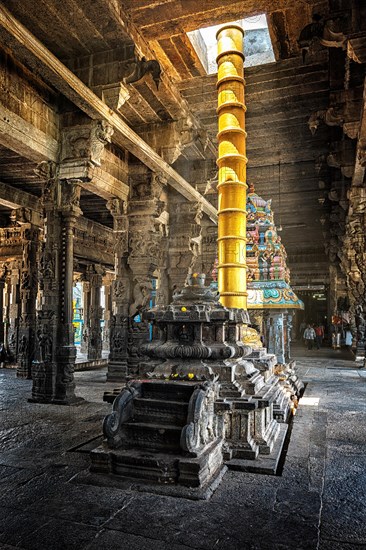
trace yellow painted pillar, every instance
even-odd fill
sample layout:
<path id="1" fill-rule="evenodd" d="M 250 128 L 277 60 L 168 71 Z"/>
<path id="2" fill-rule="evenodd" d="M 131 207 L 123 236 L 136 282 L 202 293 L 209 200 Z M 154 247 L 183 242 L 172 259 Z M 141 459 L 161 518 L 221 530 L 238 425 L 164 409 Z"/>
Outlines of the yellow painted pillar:
<path id="1" fill-rule="evenodd" d="M 229 308 L 236 308 L 247 309 L 246 270 L 246 185 L 246 146 L 244 88 L 244 62 L 243 45 L 244 31 L 240 26 L 230 24 L 220 28 L 216 36 L 218 43 L 218 53 L 217 57 L 218 71 L 218 80 L 217 84 L 218 92 L 218 132 L 219 154 L 217 162 L 219 171 L 218 188 L 218 288 L 222 305 Z"/>

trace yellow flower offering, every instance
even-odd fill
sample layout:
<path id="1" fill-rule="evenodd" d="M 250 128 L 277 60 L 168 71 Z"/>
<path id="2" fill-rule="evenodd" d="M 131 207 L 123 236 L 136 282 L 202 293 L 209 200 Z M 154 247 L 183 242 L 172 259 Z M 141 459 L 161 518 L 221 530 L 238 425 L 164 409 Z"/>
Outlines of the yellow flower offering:
<path id="1" fill-rule="evenodd" d="M 189 379 L 193 379 L 194 378 L 194 374 L 192 373 L 188 373 L 188 377 Z"/>
<path id="2" fill-rule="evenodd" d="M 186 312 L 187 310 L 188 309 L 184 306 L 182 306 L 181 309 L 182 312 Z"/>

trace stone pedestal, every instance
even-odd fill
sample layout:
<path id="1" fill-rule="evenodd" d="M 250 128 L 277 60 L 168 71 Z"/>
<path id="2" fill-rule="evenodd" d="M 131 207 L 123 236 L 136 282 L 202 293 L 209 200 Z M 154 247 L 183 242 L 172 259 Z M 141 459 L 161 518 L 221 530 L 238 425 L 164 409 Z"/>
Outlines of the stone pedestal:
<path id="1" fill-rule="evenodd" d="M 106 418 L 104 425 L 105 442 L 92 456 L 92 470 L 166 483 L 185 484 L 195 487 L 207 482 L 221 470 L 223 456 L 228 460 L 255 460 L 259 454 L 271 454 L 279 432 L 279 426 L 273 416 L 273 405 L 280 390 L 277 379 L 273 376 L 266 380 L 254 363 L 245 358 L 252 350 L 241 341 L 243 323 L 250 320 L 244 311 L 225 309 L 217 300 L 217 294 L 203 286 L 204 277 L 191 277 L 191 284 L 175 295 L 170 306 L 158 306 L 145 312 L 142 318 L 153 323 L 153 341 L 140 346 L 139 378 L 132 381 L 114 398 L 113 413 Z M 186 452 L 193 453 L 187 466 L 183 457 Z M 114 395 L 107 395 L 105 400 L 113 399 Z"/>

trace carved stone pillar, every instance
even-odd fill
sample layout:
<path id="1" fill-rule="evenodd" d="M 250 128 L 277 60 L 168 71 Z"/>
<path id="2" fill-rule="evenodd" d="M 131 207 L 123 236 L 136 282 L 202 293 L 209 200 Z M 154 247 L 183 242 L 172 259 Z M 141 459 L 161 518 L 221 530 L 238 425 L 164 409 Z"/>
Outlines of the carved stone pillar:
<path id="1" fill-rule="evenodd" d="M 174 214 L 171 218 L 169 237 L 169 273 L 172 289 L 179 289 L 183 287 L 188 277 L 195 272 L 201 272 L 202 266 L 202 233 L 201 220 L 203 215 L 202 208 L 200 204 L 193 205 L 174 193 L 170 198 L 169 208 Z"/>
<path id="2" fill-rule="evenodd" d="M 83 325 L 82 340 L 80 350 L 82 354 L 87 354 L 88 350 L 89 325 L 90 300 L 90 281 L 83 281 L 82 286 L 83 284 Z"/>
<path id="3" fill-rule="evenodd" d="M 130 281 L 129 270 L 127 264 L 128 242 L 128 229 L 127 204 L 118 199 L 113 199 L 107 202 L 107 206 L 112 214 L 114 221 L 115 245 L 115 269 L 116 277 L 112 284 L 112 292 L 113 314 L 110 323 L 110 351 L 108 365 L 107 380 L 121 382 L 126 380 L 127 372 L 128 319 L 130 294 Z"/>
<path id="4" fill-rule="evenodd" d="M 38 314 L 35 360 L 33 362 L 32 373 L 33 377 L 32 402 L 68 404 L 76 400 L 74 391 L 75 385 L 73 376 L 76 353 L 72 320 L 73 316 L 73 307 L 74 231 L 76 220 L 82 213 L 80 207 L 80 184 L 92 181 L 94 167 L 100 166 L 104 147 L 110 140 L 114 129 L 104 121 L 93 121 L 89 119 L 81 126 L 63 128 L 59 165 L 46 161 L 37 166 L 37 174 L 46 181 L 43 196 L 43 201 L 46 218 L 46 235 L 41 264 L 41 274 L 43 290 L 42 307 Z"/>
<path id="5" fill-rule="evenodd" d="M 276 355 L 277 359 L 277 363 L 282 364 L 286 363 L 285 362 L 284 329 L 283 312 L 269 311 L 266 324 L 266 339 L 268 352 Z"/>
<path id="6" fill-rule="evenodd" d="M 108 351 L 109 351 L 110 347 L 110 327 L 112 315 L 112 297 L 111 290 L 112 282 L 109 278 L 104 280 L 104 296 L 105 300 L 104 305 L 104 310 L 103 314 L 104 324 L 102 339 L 102 349 Z"/>
<path id="7" fill-rule="evenodd" d="M 39 229 L 30 224 L 24 224 L 22 227 L 23 245 L 20 284 L 21 313 L 19 325 L 18 339 L 17 376 L 24 378 L 31 378 L 31 368 L 35 350 L 34 346 L 36 335 L 36 303 L 38 288 L 38 255 L 40 239 L 40 233 Z"/>
<path id="8" fill-rule="evenodd" d="M 5 278 L 4 301 L 3 313 L 4 325 L 4 343 L 8 354 L 9 352 L 8 342 L 9 340 L 9 330 L 10 306 L 11 292 L 10 271 L 9 266 L 7 266 L 5 274 Z"/>
<path id="9" fill-rule="evenodd" d="M 166 194 L 163 182 L 157 175 L 147 172 L 145 167 L 138 166 L 131 176 L 131 199 L 129 203 L 129 252 L 128 263 L 132 273 L 133 294 L 129 311 L 130 322 L 128 348 L 128 375 L 132 377 L 145 374 L 138 371 L 141 363 L 139 352 L 141 345 L 150 339 L 150 327 L 148 323 L 142 320 L 142 312 L 150 306 L 151 293 L 153 289 L 152 280 L 157 276 L 159 268 L 164 266 L 163 253 L 167 231 L 166 227 L 169 219 L 166 207 Z"/>
<path id="10" fill-rule="evenodd" d="M 10 266 L 10 283 L 9 287 L 10 291 L 10 300 L 9 307 L 7 345 L 11 359 L 16 362 L 18 353 L 18 333 L 20 317 L 20 261 L 14 260 Z"/>
<path id="11" fill-rule="evenodd" d="M 43 291 L 41 308 L 38 314 L 35 359 L 32 366 L 33 389 L 31 402 L 68 404 L 76 400 L 74 392 L 75 385 L 73 375 L 76 352 L 74 341 L 72 320 L 73 314 L 72 302 L 73 284 L 73 231 L 77 217 L 82 213 L 79 207 L 80 187 L 77 180 L 58 179 L 54 165 L 48 163 L 48 167 L 44 165 L 40 170 L 47 178 L 43 198 L 46 220 L 46 230 L 40 267 L 40 283 Z"/>
<path id="12" fill-rule="evenodd" d="M 285 312 L 284 315 L 284 353 L 285 363 L 289 363 L 291 359 L 291 335 L 293 320 L 293 316 L 291 312 Z"/>
<path id="13" fill-rule="evenodd" d="M 88 342 L 87 360 L 97 360 L 102 358 L 102 345 L 101 322 L 103 314 L 103 309 L 101 306 L 101 288 L 104 271 L 101 265 L 96 265 L 88 267 L 88 278 L 90 281 L 90 298 L 89 319 Z"/>
<path id="14" fill-rule="evenodd" d="M 4 266 L 0 272 L 0 344 L 4 343 L 5 341 L 4 312 L 4 293 L 6 277 L 6 267 Z"/>

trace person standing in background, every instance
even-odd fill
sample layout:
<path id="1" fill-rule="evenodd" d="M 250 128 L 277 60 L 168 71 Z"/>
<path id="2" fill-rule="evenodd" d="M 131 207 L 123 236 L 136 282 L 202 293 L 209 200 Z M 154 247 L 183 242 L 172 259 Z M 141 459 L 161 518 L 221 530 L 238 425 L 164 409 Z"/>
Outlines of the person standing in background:
<path id="1" fill-rule="evenodd" d="M 317 349 L 320 349 L 321 347 L 324 336 L 324 327 L 320 324 L 315 327 L 315 331 L 316 339 Z"/>
<path id="2" fill-rule="evenodd" d="M 304 332 L 304 338 L 306 345 L 307 343 L 308 350 L 312 350 L 313 346 L 313 343 L 315 339 L 316 335 L 314 330 L 310 324 L 308 324 L 308 325 Z"/>

